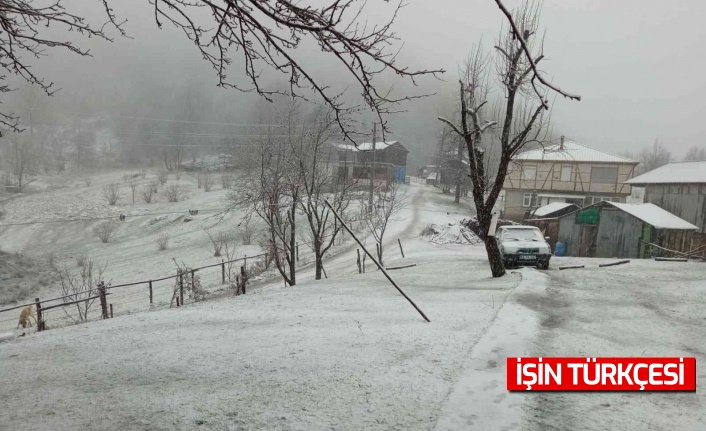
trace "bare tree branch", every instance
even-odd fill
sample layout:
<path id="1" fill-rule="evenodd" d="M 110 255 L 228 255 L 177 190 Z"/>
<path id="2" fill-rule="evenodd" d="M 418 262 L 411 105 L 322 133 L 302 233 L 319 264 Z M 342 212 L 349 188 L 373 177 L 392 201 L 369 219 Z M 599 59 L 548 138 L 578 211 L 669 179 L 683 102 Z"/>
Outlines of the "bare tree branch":
<path id="1" fill-rule="evenodd" d="M 534 60 L 525 40 L 525 35 L 520 32 L 510 12 L 504 5 L 501 0 L 494 0 L 507 19 L 510 25 L 515 38 L 519 41 L 526 58 L 534 74 L 533 79 L 539 80 L 542 84 L 567 98 L 578 101 L 582 100 L 580 95 L 578 95 L 569 93 L 550 83 L 544 78 L 537 68 L 536 63 L 541 57 L 537 60 Z M 548 109 L 548 104 L 542 96 L 538 92 L 537 94 L 540 98 L 545 109 Z"/>

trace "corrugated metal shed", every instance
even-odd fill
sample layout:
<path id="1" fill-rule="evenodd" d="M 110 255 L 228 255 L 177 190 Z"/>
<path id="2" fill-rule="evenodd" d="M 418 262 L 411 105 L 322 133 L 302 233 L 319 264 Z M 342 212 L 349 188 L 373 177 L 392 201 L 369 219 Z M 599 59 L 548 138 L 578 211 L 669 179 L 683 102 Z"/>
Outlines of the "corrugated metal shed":
<path id="1" fill-rule="evenodd" d="M 605 201 L 586 207 L 573 213 L 558 217 L 559 226 L 556 240 L 566 244 L 567 256 L 590 257 L 644 258 L 663 253 L 660 249 L 652 247 L 651 244 L 682 252 L 689 251 L 692 247 L 694 231 L 697 227 L 652 204 L 626 204 Z M 553 224 L 553 220 L 544 219 L 545 224 Z M 546 230 L 552 234 L 558 230 L 555 228 Z"/>
<path id="2" fill-rule="evenodd" d="M 566 140 L 563 145 L 563 149 L 560 144 L 547 146 L 543 148 L 526 151 L 518 154 L 514 158 L 515 160 L 526 161 L 556 161 L 579 162 L 610 163 L 627 163 L 638 164 L 638 162 L 625 157 L 614 155 L 585 146 L 572 141 Z"/>
<path id="3" fill-rule="evenodd" d="M 706 183 L 706 161 L 699 161 L 695 162 L 673 162 L 634 178 L 625 182 L 634 185 L 658 184 L 663 183 L 697 184 Z"/>

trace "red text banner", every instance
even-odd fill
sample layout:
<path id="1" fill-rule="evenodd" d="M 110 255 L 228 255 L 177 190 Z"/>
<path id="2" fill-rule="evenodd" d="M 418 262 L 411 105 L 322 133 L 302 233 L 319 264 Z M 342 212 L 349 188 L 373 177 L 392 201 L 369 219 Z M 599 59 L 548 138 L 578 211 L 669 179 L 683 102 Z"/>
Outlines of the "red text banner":
<path id="1" fill-rule="evenodd" d="M 532 357 L 508 357 L 506 363 L 507 390 L 516 391 L 671 391 L 696 391 L 696 359 L 692 357 L 659 357 L 641 358 L 637 357 L 625 358 L 603 357 L 582 358 Z"/>

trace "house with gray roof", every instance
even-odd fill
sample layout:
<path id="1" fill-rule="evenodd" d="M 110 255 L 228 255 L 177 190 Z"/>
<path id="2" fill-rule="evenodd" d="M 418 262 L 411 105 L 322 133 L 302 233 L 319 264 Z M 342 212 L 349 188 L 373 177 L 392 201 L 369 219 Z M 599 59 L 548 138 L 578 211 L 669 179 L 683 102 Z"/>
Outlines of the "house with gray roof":
<path id="1" fill-rule="evenodd" d="M 544 146 L 517 154 L 510 165 L 504 184 L 505 198 L 504 203 L 504 217 L 520 221 L 529 216 L 538 208 L 556 202 L 573 204 L 582 207 L 605 201 L 621 203 L 631 194 L 631 185 L 625 183 L 634 176 L 635 167 L 640 162 L 592 148 L 561 137 L 559 144 Z"/>
<path id="2" fill-rule="evenodd" d="M 697 226 L 701 232 L 706 232 L 706 161 L 691 161 L 689 162 L 673 162 L 639 176 L 626 181 L 627 185 L 645 187 L 645 202 L 652 203 Z"/>

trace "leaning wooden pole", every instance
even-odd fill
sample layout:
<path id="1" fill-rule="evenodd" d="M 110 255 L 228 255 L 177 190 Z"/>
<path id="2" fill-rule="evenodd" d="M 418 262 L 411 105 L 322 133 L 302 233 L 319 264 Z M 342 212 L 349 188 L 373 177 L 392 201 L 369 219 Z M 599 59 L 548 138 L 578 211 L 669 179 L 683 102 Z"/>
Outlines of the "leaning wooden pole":
<path id="1" fill-rule="evenodd" d="M 410 297 L 405 294 L 405 293 L 392 278 L 385 269 L 378 261 L 367 249 L 341 218 L 335 210 L 327 200 L 324 200 L 324 202 L 344 228 L 353 238 L 363 250 L 372 260 L 390 282 L 419 313 L 427 322 L 431 322 L 425 314 L 415 303 Z"/>

